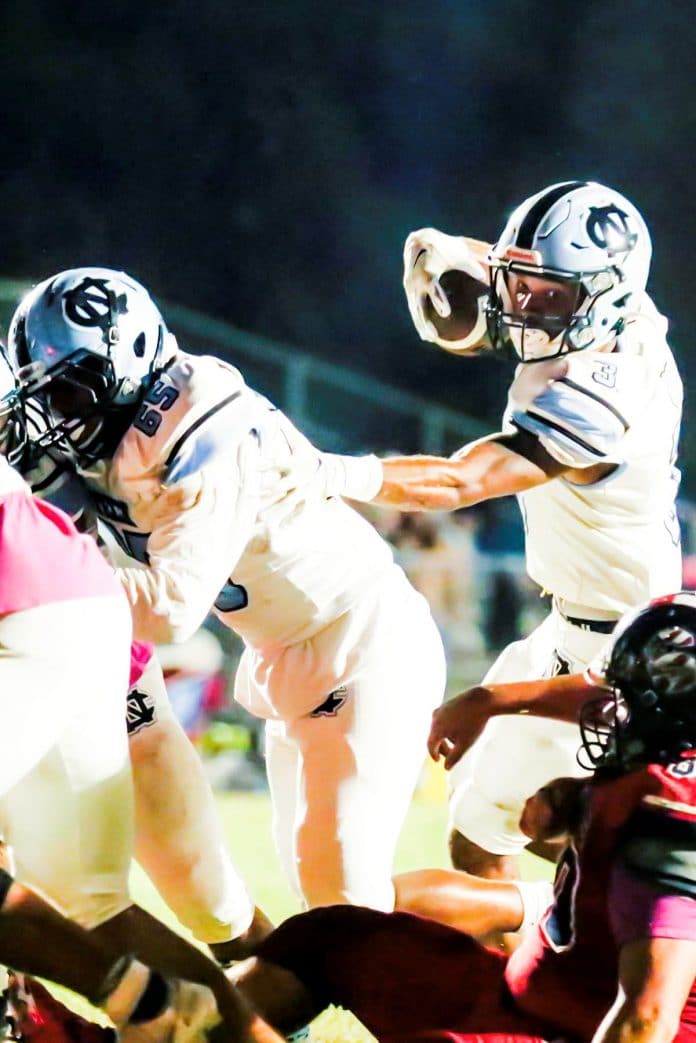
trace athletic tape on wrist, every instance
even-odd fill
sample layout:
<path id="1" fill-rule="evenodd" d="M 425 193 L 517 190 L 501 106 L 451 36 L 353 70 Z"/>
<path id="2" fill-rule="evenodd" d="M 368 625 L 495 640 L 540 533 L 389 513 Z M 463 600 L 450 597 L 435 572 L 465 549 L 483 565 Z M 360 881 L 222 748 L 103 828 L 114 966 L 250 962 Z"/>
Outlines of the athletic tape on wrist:
<path id="1" fill-rule="evenodd" d="M 518 931 L 523 932 L 537 925 L 553 902 L 553 884 L 549 881 L 514 881 L 522 899 L 523 911 L 523 918 Z"/>

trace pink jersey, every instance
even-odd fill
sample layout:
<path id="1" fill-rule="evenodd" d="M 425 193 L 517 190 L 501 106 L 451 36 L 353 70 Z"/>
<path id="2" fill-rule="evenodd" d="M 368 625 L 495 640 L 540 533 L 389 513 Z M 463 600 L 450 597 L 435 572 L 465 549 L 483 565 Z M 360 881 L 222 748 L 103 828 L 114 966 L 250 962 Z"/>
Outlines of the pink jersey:
<path id="1" fill-rule="evenodd" d="M 1 466 L 0 511 L 0 615 L 18 612 L 50 603 L 91 597 L 122 596 L 121 589 L 112 569 L 104 559 L 92 538 L 79 533 L 66 514 L 49 504 L 33 497 L 25 483 L 13 474 L 3 459 Z"/>
<path id="2" fill-rule="evenodd" d="M 129 689 L 132 689 L 138 683 L 146 669 L 152 658 L 154 653 L 154 647 L 153 643 L 145 641 L 134 640 L 131 645 L 131 660 L 129 682 Z"/>

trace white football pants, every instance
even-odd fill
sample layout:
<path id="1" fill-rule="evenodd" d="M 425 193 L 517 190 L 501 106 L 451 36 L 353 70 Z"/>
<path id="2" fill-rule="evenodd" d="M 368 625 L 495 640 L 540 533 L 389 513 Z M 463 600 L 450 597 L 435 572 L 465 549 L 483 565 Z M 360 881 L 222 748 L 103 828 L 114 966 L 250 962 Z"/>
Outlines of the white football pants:
<path id="1" fill-rule="evenodd" d="M 339 903 L 360 904 L 383 910 L 393 910 L 392 867 L 395 847 L 424 762 L 432 712 L 442 701 L 446 670 L 442 641 L 426 602 L 396 569 L 375 600 L 355 614 L 352 639 L 359 641 L 358 668 L 320 701 L 312 712 L 290 721 L 270 720 L 266 723 L 266 758 L 273 805 L 273 835 L 286 877 L 307 907 Z M 318 643 L 305 642 L 306 662 L 311 663 Z M 316 662 L 317 672 L 330 671 L 331 663 Z M 350 659 L 356 650 L 344 648 L 335 652 Z M 302 671 L 294 683 L 302 689 Z"/>
<path id="2" fill-rule="evenodd" d="M 126 598 L 103 596 L 49 604 L 0 617 L 0 732 L 3 746 L 0 761 L 0 830 L 14 853 L 17 879 L 45 893 L 64 913 L 91 929 L 129 907 L 128 878 L 133 838 L 133 809 L 130 767 L 124 713 L 124 696 L 128 683 L 131 618 Z"/>
<path id="3" fill-rule="evenodd" d="M 526 799 L 551 779 L 564 776 L 578 777 L 587 774 L 578 764 L 577 755 L 581 744 L 578 725 L 526 715 L 507 715 L 493 718 L 486 726 L 481 736 L 450 773 L 450 825 L 482 849 L 499 855 L 518 854 L 530 841 L 519 829 L 519 819 Z M 509 682 L 548 677 L 560 672 L 582 672 L 608 642 L 608 635 L 586 630 L 569 623 L 554 607 L 544 621 L 525 639 L 513 643 L 503 650 L 484 678 L 483 683 Z"/>
<path id="4" fill-rule="evenodd" d="M 129 695 L 130 750 L 134 782 L 136 823 L 135 856 L 168 906 L 196 938 L 208 944 L 227 941 L 246 931 L 254 916 L 254 904 L 228 853 L 213 795 L 198 754 L 171 710 L 159 662 L 154 657 Z"/>

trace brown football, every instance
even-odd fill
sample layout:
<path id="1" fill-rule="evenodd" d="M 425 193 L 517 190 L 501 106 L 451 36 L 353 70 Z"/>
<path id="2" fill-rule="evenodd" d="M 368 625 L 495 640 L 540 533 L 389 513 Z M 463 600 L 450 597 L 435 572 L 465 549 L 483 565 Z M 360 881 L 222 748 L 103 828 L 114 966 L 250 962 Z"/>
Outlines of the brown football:
<path id="1" fill-rule="evenodd" d="M 473 329 L 479 314 L 479 298 L 488 293 L 488 285 L 462 271 L 453 269 L 443 273 L 439 280 L 440 284 L 448 299 L 451 309 L 451 315 L 447 318 L 442 318 L 435 310 L 429 298 L 424 302 L 424 313 L 442 339 L 456 341 L 465 338 Z"/>

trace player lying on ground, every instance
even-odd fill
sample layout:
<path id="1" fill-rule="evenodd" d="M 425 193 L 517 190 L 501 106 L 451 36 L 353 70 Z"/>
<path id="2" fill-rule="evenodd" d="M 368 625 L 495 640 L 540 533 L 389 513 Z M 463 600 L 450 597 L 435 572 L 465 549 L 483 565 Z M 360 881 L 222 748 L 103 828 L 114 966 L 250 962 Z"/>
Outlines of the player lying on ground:
<path id="1" fill-rule="evenodd" d="M 565 836 L 568 842 L 557 871 L 555 901 L 548 914 L 508 960 L 477 945 L 467 934 L 419 917 L 347 908 L 318 909 L 287 921 L 262 943 L 257 960 L 237 971 L 241 989 L 270 1020 L 282 1026 L 305 1020 L 331 1001 L 351 1009 L 383 1043 L 470 1039 L 472 1034 L 495 1033 L 520 1038 L 666 1043 L 696 1038 L 696 597 L 682 594 L 658 600 L 626 618 L 616 629 L 606 660 L 602 687 L 587 686 L 580 718 L 583 756 L 595 772 L 590 780 L 563 779 L 550 784 L 526 802 L 520 826 L 529 836 L 548 839 Z M 512 925 L 508 908 L 500 918 L 503 927 Z"/>

